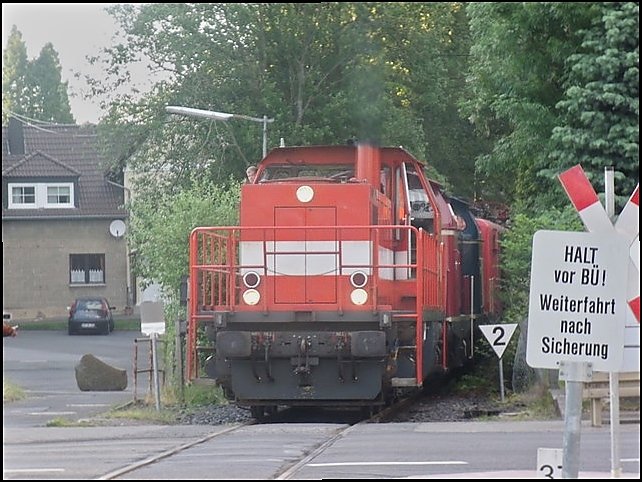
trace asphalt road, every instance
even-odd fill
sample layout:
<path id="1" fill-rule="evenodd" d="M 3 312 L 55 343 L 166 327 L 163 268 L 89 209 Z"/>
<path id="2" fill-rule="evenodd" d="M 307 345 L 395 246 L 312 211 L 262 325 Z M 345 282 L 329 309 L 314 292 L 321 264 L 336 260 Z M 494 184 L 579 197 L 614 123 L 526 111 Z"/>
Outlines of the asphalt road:
<path id="1" fill-rule="evenodd" d="M 167 426 L 47 427 L 47 422 L 58 417 L 74 420 L 90 417 L 133 399 L 132 369 L 135 338 L 141 333 L 117 331 L 108 336 L 69 336 L 63 331 L 22 331 L 18 337 L 3 339 L 4 377 L 25 389 L 28 398 L 3 405 L 3 476 L 4 480 L 137 479 L 237 479 L 275 479 L 286 468 L 303 460 L 293 477 L 298 479 L 387 478 L 545 478 L 537 470 L 538 448 L 563 448 L 564 421 L 536 422 L 505 421 L 377 424 L 359 426 L 334 441 L 308 461 L 304 457 L 341 428 L 335 424 L 269 424 L 249 426 L 218 436 L 213 435 L 227 429 L 223 426 Z M 74 367 L 85 353 L 91 353 L 110 365 L 128 370 L 128 388 L 121 392 L 81 392 L 76 385 Z M 610 426 L 593 428 L 584 423 L 581 436 L 580 478 L 610 478 Z M 621 426 L 621 477 L 639 479 L 640 423 Z"/>
<path id="2" fill-rule="evenodd" d="M 75 421 L 102 413 L 113 407 L 133 400 L 133 367 L 135 339 L 144 337 L 140 332 L 128 331 L 115 331 L 108 335 L 83 335 L 69 336 L 66 331 L 40 331 L 22 330 L 17 337 L 3 339 L 3 379 L 11 382 L 24 390 L 26 397 L 22 400 L 3 405 L 3 427 L 31 427 L 44 426 L 52 420 L 60 418 Z M 128 383 L 125 391 L 101 391 L 83 392 L 78 387 L 75 376 L 75 367 L 84 354 L 92 354 L 107 364 L 127 371 Z M 139 367 L 148 360 L 149 343 L 139 343 Z M 144 394 L 149 385 L 146 376 L 139 376 L 138 395 Z"/>

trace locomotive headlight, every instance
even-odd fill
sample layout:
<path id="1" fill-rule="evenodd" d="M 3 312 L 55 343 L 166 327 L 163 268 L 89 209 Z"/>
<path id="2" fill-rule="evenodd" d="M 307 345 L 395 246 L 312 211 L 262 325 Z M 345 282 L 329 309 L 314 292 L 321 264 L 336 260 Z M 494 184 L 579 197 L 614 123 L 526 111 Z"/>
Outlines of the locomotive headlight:
<path id="1" fill-rule="evenodd" d="M 358 305 L 362 305 L 366 303 L 368 299 L 368 294 L 366 290 L 359 288 L 357 288 L 352 291 L 350 295 L 351 300 L 354 304 Z"/>
<path id="2" fill-rule="evenodd" d="M 249 271 L 243 275 L 243 282 L 247 288 L 255 288 L 259 285 L 260 281 L 260 277 L 257 273 L 253 271 Z"/>
<path id="3" fill-rule="evenodd" d="M 298 188 L 296 192 L 296 196 L 299 201 L 303 203 L 310 202 L 313 198 L 315 193 L 312 187 L 304 185 Z"/>
<path id="4" fill-rule="evenodd" d="M 350 282 L 354 288 L 363 288 L 367 283 L 368 279 L 367 275 L 363 272 L 361 271 L 357 271 L 353 273 L 352 273 L 350 277 Z"/>
<path id="5" fill-rule="evenodd" d="M 242 295 L 243 301 L 248 305 L 253 306 L 259 303 L 260 299 L 260 294 L 257 290 L 253 289 L 249 289 L 245 291 L 244 291 Z"/>

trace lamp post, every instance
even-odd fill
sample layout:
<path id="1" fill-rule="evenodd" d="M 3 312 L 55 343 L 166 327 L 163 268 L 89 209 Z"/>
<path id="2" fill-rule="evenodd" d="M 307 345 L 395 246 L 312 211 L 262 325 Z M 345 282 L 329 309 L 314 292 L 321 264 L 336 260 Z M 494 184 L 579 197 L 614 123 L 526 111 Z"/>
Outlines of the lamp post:
<path id="1" fill-rule="evenodd" d="M 166 112 L 176 114 L 194 117 L 198 117 L 216 120 L 227 121 L 234 118 L 247 120 L 263 123 L 263 157 L 265 157 L 267 153 L 267 124 L 272 122 L 275 120 L 269 118 L 265 115 L 261 118 L 253 117 L 244 115 L 224 113 L 185 107 L 173 106 L 166 106 Z"/>

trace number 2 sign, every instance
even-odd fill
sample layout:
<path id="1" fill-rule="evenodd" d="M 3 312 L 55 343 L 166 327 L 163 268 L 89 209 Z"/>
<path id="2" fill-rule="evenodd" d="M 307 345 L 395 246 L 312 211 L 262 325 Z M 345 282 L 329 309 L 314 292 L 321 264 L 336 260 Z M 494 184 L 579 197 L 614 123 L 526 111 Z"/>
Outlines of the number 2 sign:
<path id="1" fill-rule="evenodd" d="M 478 326 L 488 341 L 499 358 L 501 358 L 518 324 L 512 324 L 481 325 Z"/>

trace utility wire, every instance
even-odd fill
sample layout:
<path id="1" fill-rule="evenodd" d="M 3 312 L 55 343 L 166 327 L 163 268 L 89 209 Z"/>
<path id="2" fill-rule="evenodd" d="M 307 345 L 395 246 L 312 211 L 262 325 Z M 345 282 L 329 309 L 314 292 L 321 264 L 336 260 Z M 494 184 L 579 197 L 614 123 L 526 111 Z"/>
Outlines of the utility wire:
<path id="1" fill-rule="evenodd" d="M 82 127 L 76 124 L 60 124 L 42 121 L 35 119 L 30 118 L 26 116 L 12 112 L 13 111 L 8 111 L 8 116 L 13 117 L 17 120 L 23 124 L 34 128 L 35 129 L 55 135 L 69 137 L 69 134 L 59 132 L 42 127 L 36 124 L 33 122 L 54 127 Z M 96 137 L 96 134 L 73 134 L 72 137 Z"/>

